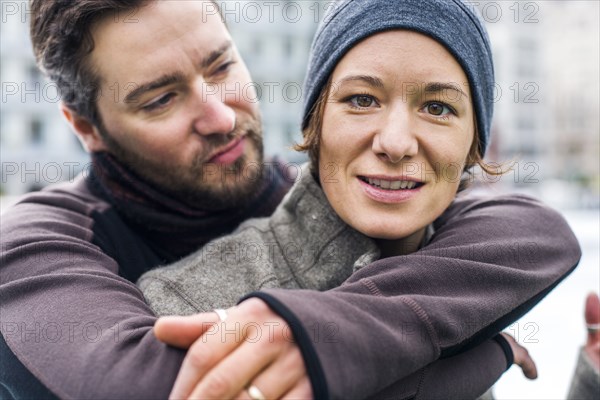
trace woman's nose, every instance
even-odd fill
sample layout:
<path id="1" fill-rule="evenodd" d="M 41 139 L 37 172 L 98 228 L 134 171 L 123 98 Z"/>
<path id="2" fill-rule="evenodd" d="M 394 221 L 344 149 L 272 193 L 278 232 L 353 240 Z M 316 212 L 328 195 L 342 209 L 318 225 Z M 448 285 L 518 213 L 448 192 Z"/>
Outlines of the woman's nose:
<path id="1" fill-rule="evenodd" d="M 379 158 L 386 162 L 395 163 L 408 159 L 417 155 L 418 151 L 418 142 L 416 134 L 414 130 L 415 126 L 409 113 L 405 110 L 401 110 L 395 109 L 382 116 L 383 119 L 379 125 L 373 139 L 372 150 Z"/>

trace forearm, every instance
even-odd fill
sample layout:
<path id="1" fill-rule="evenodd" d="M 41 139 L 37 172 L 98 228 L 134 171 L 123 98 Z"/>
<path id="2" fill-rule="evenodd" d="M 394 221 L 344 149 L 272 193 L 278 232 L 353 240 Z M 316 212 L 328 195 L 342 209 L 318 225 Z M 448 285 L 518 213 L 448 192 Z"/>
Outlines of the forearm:
<path id="1" fill-rule="evenodd" d="M 472 349 L 448 358 L 438 360 L 426 367 L 423 380 L 415 399 L 454 399 L 477 398 L 487 391 L 502 375 L 512 364 L 512 352 L 509 345 L 501 335 L 497 335 L 494 339 L 486 341 Z M 505 347 L 500 346 L 499 341 L 504 341 Z"/>
<path id="2" fill-rule="evenodd" d="M 370 398 L 376 399 L 395 398 L 409 398 L 433 400 L 438 399 L 474 399 L 479 397 L 494 384 L 512 363 L 513 355 L 509 345 L 501 335 L 497 335 L 495 339 L 488 340 L 472 349 L 451 357 L 436 361 L 421 369 L 410 376 L 396 382 Z M 499 345 L 500 341 L 504 341 L 505 346 Z"/>
<path id="3" fill-rule="evenodd" d="M 255 295 L 262 298 L 279 314 L 285 313 L 294 333 L 328 328 L 337 331 L 336 339 L 329 342 L 297 339 L 305 357 L 308 373 L 319 377 L 313 378 L 313 391 L 336 398 L 365 397 L 377 392 L 439 358 L 456 354 L 486 340 L 520 317 L 538 302 L 576 266 L 580 257 L 579 245 L 564 219 L 553 211 L 528 198 L 510 196 L 493 200 L 476 201 L 448 210 L 446 219 L 437 228 L 432 243 L 420 251 L 411 255 L 381 260 L 358 271 L 343 286 L 327 292 L 269 290 Z M 325 386 L 318 388 L 318 382 L 325 382 Z M 306 358 L 311 351 L 317 356 Z M 386 365 L 385 370 L 376 367 Z"/>
<path id="4" fill-rule="evenodd" d="M 4 242 L 0 259 L 0 301 L 1 333 L 11 351 L 19 359 L 11 358 L 14 364 L 22 364 L 46 387 L 59 397 L 67 399 L 90 398 L 167 398 L 185 353 L 160 343 L 154 336 L 152 330 L 156 318 L 133 283 L 116 275 L 118 267 L 114 261 L 91 244 L 73 239 L 34 243 Z M 29 382 L 14 382 L 10 385 L 28 386 Z"/>
<path id="5" fill-rule="evenodd" d="M 97 282 L 83 289 L 59 278 L 39 277 L 34 280 L 11 283 L 2 287 L 2 334 L 11 350 L 26 368 L 44 385 L 60 398 L 68 399 L 87 398 L 167 398 L 184 356 L 183 352 L 167 346 L 157 341 L 152 332 L 155 319 L 142 300 L 120 282 L 91 278 Z"/>

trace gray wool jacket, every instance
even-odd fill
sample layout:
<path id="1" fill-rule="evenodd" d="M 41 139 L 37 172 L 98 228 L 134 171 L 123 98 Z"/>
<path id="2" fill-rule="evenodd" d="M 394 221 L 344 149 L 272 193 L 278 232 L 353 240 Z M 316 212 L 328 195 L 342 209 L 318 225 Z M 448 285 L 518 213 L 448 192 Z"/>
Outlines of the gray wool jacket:
<path id="1" fill-rule="evenodd" d="M 157 315 L 185 315 L 233 306 L 245 295 L 251 292 L 269 288 L 308 289 L 323 291 L 339 286 L 354 272 L 378 259 L 380 252 L 374 241 L 353 229 L 342 221 L 328 203 L 324 193 L 304 165 L 300 178 L 271 217 L 247 220 L 230 235 L 219 238 L 179 261 L 168 266 L 154 269 L 141 276 L 137 283 L 149 304 Z"/>
<path id="2" fill-rule="evenodd" d="M 137 283 L 149 304 L 157 315 L 185 315 L 234 306 L 246 293 L 271 288 L 306 289 L 324 291 L 341 285 L 350 275 L 378 259 L 380 252 L 374 241 L 353 229 L 342 221 L 331 207 L 322 190 L 305 165 L 301 177 L 271 217 L 248 220 L 230 235 L 215 240 L 196 252 L 171 265 L 154 269 L 141 276 Z M 427 384 L 415 391 L 416 398 L 433 398 L 454 393 L 460 398 L 475 398 L 494 383 L 506 369 L 507 359 L 513 357 L 503 343 L 489 340 L 474 349 L 423 368 L 403 380 L 406 386 L 415 386 L 419 380 Z M 432 228 L 428 228 L 424 243 L 431 237 Z M 485 373 L 477 372 L 487 369 Z"/>

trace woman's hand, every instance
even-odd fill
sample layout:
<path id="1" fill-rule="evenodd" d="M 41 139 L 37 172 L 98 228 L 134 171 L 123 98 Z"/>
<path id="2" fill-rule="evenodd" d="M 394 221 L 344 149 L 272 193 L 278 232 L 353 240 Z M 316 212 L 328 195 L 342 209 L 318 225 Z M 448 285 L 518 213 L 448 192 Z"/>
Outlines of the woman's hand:
<path id="1" fill-rule="evenodd" d="M 170 398 L 258 399 L 253 389 L 253 398 L 247 391 L 253 385 L 266 399 L 285 398 L 312 398 L 312 391 L 301 354 L 293 339 L 291 331 L 287 323 L 261 300 L 253 298 L 245 301 L 227 311 L 227 319 L 221 323 L 216 312 L 198 314 L 187 317 L 162 317 L 155 324 L 155 334 L 159 340 L 171 345 L 182 348 L 189 348 L 171 393 Z"/>
<path id="2" fill-rule="evenodd" d="M 506 333 L 502 332 L 502 336 L 507 340 L 511 347 L 513 353 L 514 359 L 514 364 L 518 365 L 521 369 L 524 376 L 532 380 L 537 378 L 537 368 L 534 361 L 529 354 L 526 348 L 517 343 L 515 339 L 510 335 Z"/>

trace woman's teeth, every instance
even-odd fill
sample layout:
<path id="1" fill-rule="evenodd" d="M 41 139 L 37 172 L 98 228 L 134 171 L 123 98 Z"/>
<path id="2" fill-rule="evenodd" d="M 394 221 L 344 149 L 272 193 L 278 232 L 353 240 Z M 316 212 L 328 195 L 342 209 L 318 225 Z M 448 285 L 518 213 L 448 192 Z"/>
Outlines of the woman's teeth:
<path id="1" fill-rule="evenodd" d="M 378 179 L 366 178 L 362 178 L 362 180 L 368 183 L 373 186 L 379 187 L 383 189 L 394 190 L 409 189 L 413 189 L 418 183 L 414 181 L 410 181 L 394 180 L 394 181 Z"/>

